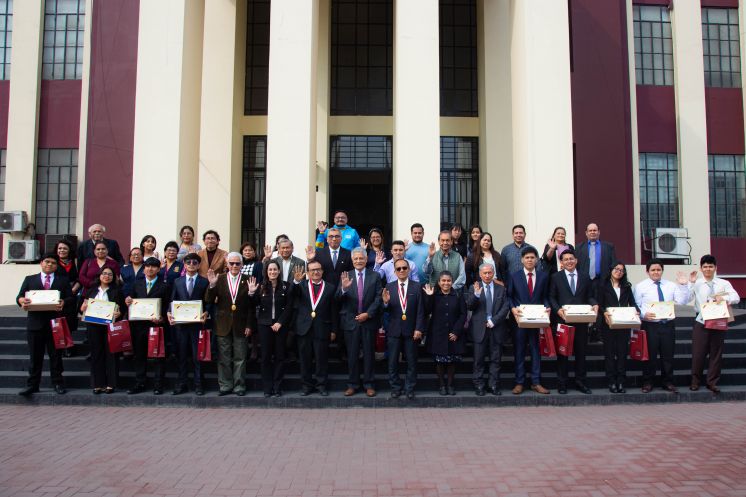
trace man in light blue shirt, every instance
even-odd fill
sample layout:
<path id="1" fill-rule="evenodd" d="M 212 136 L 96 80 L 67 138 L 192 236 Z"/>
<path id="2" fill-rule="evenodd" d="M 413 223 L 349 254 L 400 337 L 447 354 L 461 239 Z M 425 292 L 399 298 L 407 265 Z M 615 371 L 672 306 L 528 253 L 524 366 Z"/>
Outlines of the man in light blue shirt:
<path id="1" fill-rule="evenodd" d="M 339 229 L 342 238 L 341 247 L 351 251 L 355 248 L 359 246 L 360 237 L 355 229 L 347 225 L 348 218 L 346 212 L 339 210 L 334 213 L 334 224 L 333 228 Z M 317 224 L 317 228 L 319 232 L 317 236 L 315 246 L 318 248 L 326 248 L 327 228 L 328 226 L 326 222 L 320 221 Z"/>
<path id="2" fill-rule="evenodd" d="M 404 258 L 405 248 L 404 242 L 400 240 L 393 241 L 391 247 L 392 259 L 383 262 L 384 255 L 382 251 L 377 254 L 376 261 L 373 269 L 382 277 L 386 279 L 386 283 L 390 283 L 398 279 L 394 265 L 396 261 Z M 413 261 L 406 259 L 410 267 L 410 279 L 419 283 L 419 270 Z"/>
<path id="3" fill-rule="evenodd" d="M 424 237 L 424 229 L 421 223 L 416 223 L 411 226 L 410 231 L 412 238 L 411 242 L 406 243 L 405 248 L 405 258 L 412 261 L 418 269 L 418 272 L 424 265 L 428 256 L 429 245 L 423 241 Z"/>

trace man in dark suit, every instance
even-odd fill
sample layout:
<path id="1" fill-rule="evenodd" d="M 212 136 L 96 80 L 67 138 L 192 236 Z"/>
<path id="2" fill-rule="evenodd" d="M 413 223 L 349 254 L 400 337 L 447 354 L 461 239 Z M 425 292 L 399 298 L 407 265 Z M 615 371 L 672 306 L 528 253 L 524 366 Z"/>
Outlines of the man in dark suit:
<path id="1" fill-rule="evenodd" d="M 382 293 L 382 300 L 385 311 L 389 313 L 389 324 L 386 332 L 388 363 L 388 372 L 392 398 L 397 398 L 404 392 L 409 400 L 415 399 L 414 389 L 417 377 L 417 350 L 418 342 L 422 340 L 426 326 L 424 303 L 420 284 L 409 279 L 410 264 L 404 258 L 395 262 L 394 269 L 397 276 L 397 280 L 386 285 Z M 406 357 L 407 369 L 404 385 L 402 385 L 398 370 L 399 357 L 402 348 Z"/>
<path id="2" fill-rule="evenodd" d="M 335 340 L 339 317 L 335 297 L 335 285 L 323 280 L 323 270 L 320 262 L 311 259 L 307 265 L 310 279 L 306 279 L 302 269 L 297 267 L 294 276 L 294 282 L 297 286 L 296 291 L 296 310 L 295 329 L 297 336 L 299 360 L 303 385 L 301 395 L 305 397 L 317 389 L 322 396 L 327 396 L 328 354 L 329 342 Z M 312 364 L 313 356 L 315 356 L 315 383 L 312 375 Z"/>
<path id="3" fill-rule="evenodd" d="M 152 326 L 160 326 L 165 315 L 171 292 L 167 284 L 158 275 L 160 268 L 160 260 L 150 256 L 143 264 L 144 278 L 136 280 L 133 286 L 132 294 L 124 300 L 128 307 L 132 305 L 133 299 L 161 299 L 161 313 L 150 321 L 130 321 L 134 359 L 135 375 L 136 380 L 134 386 L 128 390 L 127 394 L 136 394 L 144 391 L 146 387 L 149 331 Z M 163 393 L 163 380 L 165 376 L 165 366 L 164 359 L 153 359 L 154 371 L 154 394 L 159 395 Z"/>
<path id="4" fill-rule="evenodd" d="M 19 395 L 28 396 L 39 391 L 41 379 L 45 348 L 49 358 L 51 379 L 56 393 L 63 395 L 66 391 L 62 378 L 63 368 L 61 351 L 55 348 L 51 328 L 50 320 L 65 316 L 64 309 L 74 305 L 74 297 L 71 291 L 68 279 L 64 276 L 55 274 L 58 264 L 56 254 L 49 253 L 44 255 L 40 264 L 41 268 L 41 273 L 28 276 L 24 279 L 17 297 L 17 303 L 24 311 L 29 311 L 27 319 L 27 339 L 30 363 L 26 389 L 20 390 Z M 34 290 L 58 290 L 60 294 L 60 299 L 55 310 L 49 311 L 33 311 L 28 305 L 32 302 L 26 298 L 26 292 Z"/>
<path id="5" fill-rule="evenodd" d="M 485 396 L 485 384 L 483 376 L 485 353 L 489 354 L 489 389 L 495 395 L 501 395 L 499 384 L 500 364 L 506 329 L 506 320 L 509 310 L 505 287 L 494 282 L 494 268 L 491 264 L 483 263 L 479 268 L 480 279 L 465 294 L 466 305 L 472 312 L 470 324 L 470 330 L 474 348 L 473 382 L 475 389 L 475 393 L 479 396 Z"/>
<path id="6" fill-rule="evenodd" d="M 202 370 L 198 355 L 198 339 L 200 330 L 204 327 L 204 323 L 188 323 L 178 324 L 174 322 L 170 311 L 168 317 L 175 335 L 179 368 L 177 384 L 173 394 L 177 395 L 188 391 L 187 383 L 188 379 L 188 363 L 190 351 L 194 366 L 194 378 L 195 394 L 199 396 L 204 395 Z M 201 261 L 200 255 L 194 253 L 189 253 L 184 257 L 183 262 L 187 273 L 175 280 L 172 290 L 170 301 L 203 301 L 209 284 L 207 279 L 199 275 L 198 271 Z M 206 311 L 202 317 L 206 318 Z"/>
<path id="7" fill-rule="evenodd" d="M 328 246 L 324 248 L 315 249 L 311 246 L 307 246 L 307 258 L 308 262 L 315 260 L 319 262 L 322 266 L 325 281 L 338 287 L 340 279 L 342 273 L 353 269 L 350 251 L 340 246 L 341 240 L 341 231 L 336 228 L 332 228 L 327 231 L 327 240 Z"/>
<path id="8" fill-rule="evenodd" d="M 237 252 L 230 252 L 227 257 L 228 272 L 219 275 L 212 269 L 208 270 L 207 277 L 209 284 L 205 299 L 210 304 L 214 304 L 217 314 L 214 320 L 217 339 L 219 360 L 218 366 L 219 397 L 233 393 L 242 397 L 246 392 L 245 378 L 247 345 L 246 339 L 256 328 L 256 313 L 248 295 L 247 276 L 240 273 L 244 258 Z"/>
<path id="9" fill-rule="evenodd" d="M 363 248 L 357 247 L 352 250 L 352 262 L 355 270 L 341 274 L 341 284 L 336 295 L 340 306 L 340 329 L 344 332 L 348 361 L 348 387 L 344 394 L 351 397 L 360 387 L 359 354 L 362 341 L 364 371 L 363 382 L 367 397 L 376 396 L 374 375 L 375 353 L 375 336 L 380 324 L 381 303 L 381 279 L 378 273 L 366 268 L 367 254 Z"/>
<path id="10" fill-rule="evenodd" d="M 587 225 L 586 231 L 587 241 L 583 243 L 579 243 L 576 248 L 577 266 L 578 272 L 588 276 L 594 284 L 599 280 L 608 277 L 610 265 L 616 260 L 614 245 L 608 242 L 600 240 L 600 229 L 596 223 L 591 223 Z"/>
<path id="11" fill-rule="evenodd" d="M 550 282 L 549 297 L 552 312 L 561 324 L 565 324 L 565 311 L 562 307 L 566 305 L 591 305 L 595 312 L 599 311 L 592 282 L 588 276 L 576 270 L 577 260 L 573 251 L 569 249 L 561 253 L 560 260 L 563 270 L 559 271 L 553 275 Z M 591 390 L 585 385 L 586 375 L 586 350 L 588 334 L 588 324 L 582 323 L 574 323 L 575 332 L 573 346 L 573 353 L 575 357 L 575 383 L 577 390 L 585 394 L 591 394 Z M 568 356 L 557 354 L 558 390 L 560 394 L 567 394 L 568 372 Z"/>
<path id="12" fill-rule="evenodd" d="M 521 253 L 522 269 L 511 274 L 508 280 L 507 293 L 513 315 L 517 321 L 521 314 L 520 305 L 543 305 L 549 312 L 548 287 L 548 276 L 536 267 L 538 260 L 538 252 L 533 246 L 526 246 Z M 523 393 L 525 380 L 525 356 L 526 340 L 528 340 L 531 356 L 532 368 L 531 389 L 540 394 L 548 394 L 549 390 L 543 387 L 540 382 L 541 365 L 538 338 L 538 328 L 521 328 L 519 325 L 516 329 L 515 350 L 515 386 L 512 391 L 516 395 Z"/>
<path id="13" fill-rule="evenodd" d="M 106 230 L 104 226 L 100 224 L 94 224 L 89 227 L 88 233 L 90 238 L 79 245 L 77 252 L 77 256 L 78 268 L 80 268 L 84 260 L 95 257 L 94 249 L 97 242 L 102 241 L 106 244 L 108 251 L 108 256 L 118 262 L 120 265 L 124 265 L 124 259 L 122 255 L 117 240 L 103 238 Z"/>

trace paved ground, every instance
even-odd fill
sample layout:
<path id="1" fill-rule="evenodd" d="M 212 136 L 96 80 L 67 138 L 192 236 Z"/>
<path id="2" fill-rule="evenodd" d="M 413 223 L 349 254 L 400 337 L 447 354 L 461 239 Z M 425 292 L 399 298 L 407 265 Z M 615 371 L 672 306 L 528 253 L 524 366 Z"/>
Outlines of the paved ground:
<path id="1" fill-rule="evenodd" d="M 28 496 L 304 496 L 524 496 L 739 496 L 746 496 L 746 410 L 743 403 L 634 406 L 542 408 L 305 410 L 55 407 L 0 406 L 0 496 Z"/>

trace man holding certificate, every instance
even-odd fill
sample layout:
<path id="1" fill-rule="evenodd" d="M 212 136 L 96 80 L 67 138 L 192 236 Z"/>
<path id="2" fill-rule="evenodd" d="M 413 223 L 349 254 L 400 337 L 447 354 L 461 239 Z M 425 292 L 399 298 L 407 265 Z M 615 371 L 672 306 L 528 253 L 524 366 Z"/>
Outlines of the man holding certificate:
<path id="1" fill-rule="evenodd" d="M 700 267 L 702 274 L 702 278 L 697 279 L 692 288 L 694 299 L 694 306 L 697 313 L 692 335 L 692 374 L 690 390 L 695 391 L 699 389 L 704 367 L 705 360 L 709 354 L 706 382 L 707 388 L 714 393 L 719 393 L 721 389 L 716 385 L 720 378 L 723 346 L 728 319 L 728 306 L 738 304 L 740 299 L 738 294 L 727 280 L 716 277 L 717 263 L 715 257 L 709 254 L 703 256 L 700 261 Z M 712 326 L 712 321 L 721 321 L 725 327 Z M 708 320 L 711 315 L 713 319 Z"/>
<path id="2" fill-rule="evenodd" d="M 688 283 L 695 283 L 697 274 L 696 270 L 691 273 L 688 281 L 686 275 L 680 271 L 677 275 L 677 283 L 662 279 L 664 266 L 662 261 L 658 259 L 651 259 L 646 265 L 648 278 L 637 284 L 634 288 L 634 297 L 642 316 L 642 327 L 647 333 L 649 360 L 644 364 L 642 393 L 649 393 L 652 389 L 657 367 L 659 354 L 663 389 L 673 393 L 678 393 L 674 385 L 673 368 L 673 362 L 675 342 L 674 304 L 684 305 L 688 303 L 691 297 L 690 290 Z"/>

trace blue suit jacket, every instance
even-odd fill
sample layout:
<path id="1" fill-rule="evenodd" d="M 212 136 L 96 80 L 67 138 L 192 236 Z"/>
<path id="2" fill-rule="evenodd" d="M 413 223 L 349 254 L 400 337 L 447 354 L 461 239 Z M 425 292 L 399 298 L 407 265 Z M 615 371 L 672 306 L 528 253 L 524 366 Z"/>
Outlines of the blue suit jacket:
<path id="1" fill-rule="evenodd" d="M 523 269 L 522 269 L 511 274 L 507 284 L 507 294 L 511 308 L 517 307 L 522 304 L 531 305 L 543 305 L 548 308 L 550 307 L 548 291 L 549 276 L 541 270 L 534 270 L 534 287 L 532 295 L 529 297 L 527 281 Z"/>

